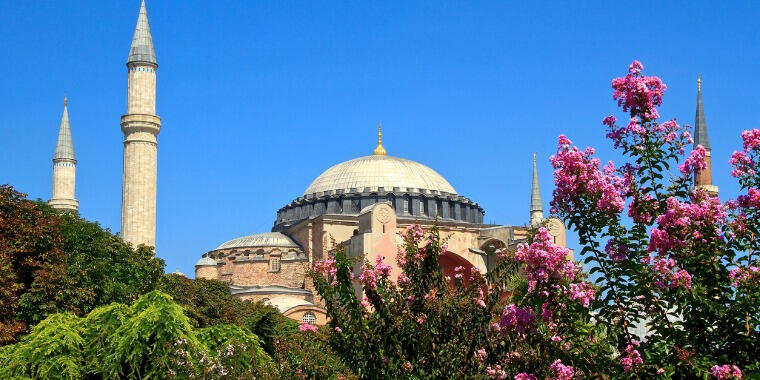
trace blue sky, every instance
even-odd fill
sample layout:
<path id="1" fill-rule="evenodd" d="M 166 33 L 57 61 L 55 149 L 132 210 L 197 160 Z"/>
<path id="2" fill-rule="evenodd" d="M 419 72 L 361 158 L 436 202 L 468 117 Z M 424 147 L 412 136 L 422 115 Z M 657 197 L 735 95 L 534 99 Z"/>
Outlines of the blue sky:
<path id="1" fill-rule="evenodd" d="M 647 74 L 661 76 L 668 87 L 660 115 L 693 125 L 697 74 L 702 73 L 706 116 L 713 150 L 714 179 L 723 199 L 735 196 L 738 187 L 728 174 L 728 157 L 739 145 L 739 131 L 760 126 L 760 30 L 755 27 L 760 8 L 757 2 L 635 2 L 635 7 L 623 2 L 336 2 L 148 0 L 147 7 L 159 64 L 157 109 L 163 123 L 159 139 L 157 254 L 167 261 L 167 271 L 178 269 L 190 275 L 200 255 L 228 239 L 271 229 L 277 209 L 299 196 L 316 176 L 333 164 L 372 153 L 378 121 L 384 124 L 384 144 L 389 154 L 418 161 L 439 171 L 459 192 L 484 206 L 487 222 L 522 224 L 527 223 L 532 151 L 537 151 L 545 209 L 551 197 L 552 179 L 548 158 L 555 150 L 557 134 L 566 133 L 578 146 L 594 146 L 603 160 L 618 158 L 604 137 L 600 119 L 609 114 L 621 115 L 611 98 L 610 79 L 624 74 L 632 59 L 642 60 Z M 0 183 L 10 183 L 33 198 L 49 199 L 51 190 L 51 162 L 61 115 L 63 95 L 67 96 L 78 165 L 76 192 L 82 216 L 117 231 L 120 227 L 122 140 L 119 121 L 126 108 L 126 61 L 140 1 L 0 1 L 0 55 L 4 67 L 0 85 Z"/>

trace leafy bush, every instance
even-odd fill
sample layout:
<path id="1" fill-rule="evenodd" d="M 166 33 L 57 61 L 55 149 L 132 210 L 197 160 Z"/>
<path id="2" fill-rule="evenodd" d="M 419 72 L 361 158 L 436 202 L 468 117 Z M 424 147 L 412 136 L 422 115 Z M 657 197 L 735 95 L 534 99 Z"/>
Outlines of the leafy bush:
<path id="1" fill-rule="evenodd" d="M 297 330 L 297 324 L 292 320 L 284 316 L 274 307 L 260 303 L 239 300 L 231 295 L 227 284 L 221 281 L 202 279 L 191 280 L 179 275 L 170 274 L 164 276 L 160 282 L 159 289 L 171 295 L 178 304 L 182 305 L 193 326 L 200 327 L 206 327 L 221 324 L 232 324 L 245 327 L 258 336 L 265 350 L 271 355 L 274 351 L 274 341 L 276 336 L 285 335 Z"/>
<path id="2" fill-rule="evenodd" d="M 0 348 L 0 378 L 23 378 L 80 379 L 89 377 L 138 379 L 151 378 L 246 379 L 261 378 L 277 378 L 276 367 L 260 345 L 257 337 L 246 328 L 232 325 L 218 325 L 201 329 L 193 329 L 180 306 L 164 293 L 153 291 L 141 297 L 131 306 L 114 304 L 97 308 L 84 318 L 67 313 L 53 314 L 36 326 L 18 343 Z"/>
<path id="3" fill-rule="evenodd" d="M 95 223 L 89 222 L 69 213 L 61 213 L 40 202 L 33 202 L 25 199 L 25 195 L 3 184 L 0 188 L 0 272 L 5 273 L 0 279 L 0 344 L 13 342 L 30 327 L 34 325 L 49 315 L 60 312 L 70 312 L 80 316 L 88 313 L 96 307 L 114 302 L 131 303 L 142 294 L 154 289 L 163 272 L 163 261 L 153 257 L 153 249 L 142 246 L 135 249 Z"/>

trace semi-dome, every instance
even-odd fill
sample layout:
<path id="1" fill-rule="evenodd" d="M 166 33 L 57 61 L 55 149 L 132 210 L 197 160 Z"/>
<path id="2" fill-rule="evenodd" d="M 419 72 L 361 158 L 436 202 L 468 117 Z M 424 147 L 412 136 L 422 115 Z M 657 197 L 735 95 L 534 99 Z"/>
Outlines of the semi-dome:
<path id="1" fill-rule="evenodd" d="M 305 191 L 303 195 L 341 190 L 346 193 L 352 190 L 362 191 L 368 187 L 372 192 L 382 188 L 386 191 L 392 191 L 395 187 L 404 191 L 408 189 L 435 191 L 443 193 L 456 194 L 455 190 L 448 181 L 431 168 L 417 162 L 401 158 L 384 155 L 371 155 L 357 158 L 334 165 L 317 177 Z"/>
<path id="2" fill-rule="evenodd" d="M 197 261 L 196 266 L 217 266 L 217 261 L 209 257 L 203 257 Z"/>
<path id="3" fill-rule="evenodd" d="M 251 247 L 271 247 L 294 248 L 299 248 L 299 246 L 291 239 L 287 236 L 279 232 L 268 232 L 266 233 L 261 233 L 237 238 L 226 242 L 218 246 L 215 250 L 234 248 Z"/>

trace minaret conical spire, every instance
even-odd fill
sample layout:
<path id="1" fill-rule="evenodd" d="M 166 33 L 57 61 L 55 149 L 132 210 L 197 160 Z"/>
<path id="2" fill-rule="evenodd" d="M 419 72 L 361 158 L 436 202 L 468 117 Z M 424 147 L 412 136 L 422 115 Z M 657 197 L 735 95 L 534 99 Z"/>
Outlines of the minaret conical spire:
<path id="1" fill-rule="evenodd" d="M 540 224 L 543 219 L 543 211 L 537 167 L 536 154 L 535 152 L 533 155 L 533 162 L 532 185 L 531 192 L 530 215 L 530 224 L 533 226 Z"/>
<path id="2" fill-rule="evenodd" d="M 78 202 L 75 198 L 76 166 L 77 162 L 75 158 L 71 131 L 67 107 L 67 100 L 64 96 L 63 105 L 63 111 L 55 152 L 53 158 L 52 196 L 48 203 L 51 207 L 60 210 L 77 212 L 78 208 Z"/>
<path id="3" fill-rule="evenodd" d="M 701 76 L 698 76 L 697 82 L 698 88 L 695 122 L 694 143 L 695 148 L 699 145 L 703 146 L 706 150 L 705 161 L 705 169 L 695 171 L 694 176 L 694 183 L 696 188 L 704 190 L 709 194 L 713 196 L 718 196 L 718 187 L 713 185 L 712 180 L 711 153 L 711 149 L 707 131 L 702 99 L 701 88 Z"/>
<path id="4" fill-rule="evenodd" d="M 63 110 L 56 147 L 53 159 L 56 160 L 62 159 L 75 160 L 75 157 L 73 143 L 67 107 L 67 98 L 64 96 L 63 105 L 64 105 Z"/>
<path id="5" fill-rule="evenodd" d="M 373 155 L 387 155 L 386 151 L 382 145 L 382 128 L 381 124 L 378 124 L 377 147 L 373 150 Z"/>
<path id="6" fill-rule="evenodd" d="M 142 0 L 138 18 L 134 33 L 133 39 L 128 58 L 126 63 L 139 62 L 145 62 L 157 65 L 157 62 L 150 30 L 145 3 L 145 0 Z"/>
<path id="7" fill-rule="evenodd" d="M 694 141 L 694 148 L 698 145 L 702 145 L 705 149 L 709 151 L 711 150 L 710 145 L 707 129 L 703 106 L 702 96 L 701 91 L 701 74 L 697 80 L 698 88 L 696 112 L 695 120 Z"/>

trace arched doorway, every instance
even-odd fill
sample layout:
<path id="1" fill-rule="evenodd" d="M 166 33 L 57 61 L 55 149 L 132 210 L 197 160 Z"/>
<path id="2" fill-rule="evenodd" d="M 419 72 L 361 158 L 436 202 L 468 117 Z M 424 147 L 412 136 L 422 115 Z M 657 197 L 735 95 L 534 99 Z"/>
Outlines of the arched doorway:
<path id="1" fill-rule="evenodd" d="M 439 265 L 441 268 L 445 277 L 449 278 L 449 285 L 453 286 L 455 279 L 455 268 L 460 266 L 464 268 L 463 272 L 463 280 L 465 285 L 469 285 L 469 279 L 471 271 L 474 266 L 470 262 L 454 252 L 447 251 L 439 256 Z"/>

